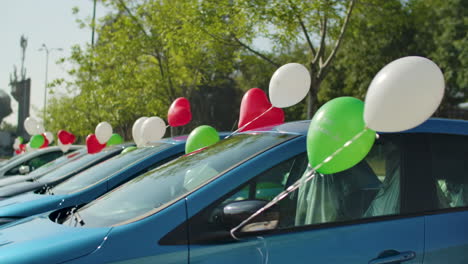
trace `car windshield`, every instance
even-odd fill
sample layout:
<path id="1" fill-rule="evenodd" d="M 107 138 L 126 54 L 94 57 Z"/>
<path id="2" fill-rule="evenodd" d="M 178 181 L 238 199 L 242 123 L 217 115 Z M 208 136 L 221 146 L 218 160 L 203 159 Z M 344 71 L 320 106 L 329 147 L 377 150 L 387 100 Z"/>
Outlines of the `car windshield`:
<path id="1" fill-rule="evenodd" d="M 101 159 L 115 152 L 114 147 L 113 149 L 105 150 L 95 154 L 88 154 L 80 156 L 63 165 L 48 173 L 41 177 L 39 180 L 45 182 L 53 181 L 61 178 L 82 168 L 82 167 Z"/>
<path id="2" fill-rule="evenodd" d="M 86 154 L 86 149 L 81 149 L 64 156 L 62 156 L 50 162 L 49 162 L 30 173 L 28 174 L 33 178 L 37 178 L 53 170 L 67 162 L 77 158 Z"/>
<path id="3" fill-rule="evenodd" d="M 169 204 L 178 200 L 197 189 L 238 164 L 272 147 L 296 136 L 290 134 L 270 133 L 259 133 L 257 134 L 241 134 L 225 139 L 210 147 L 184 156 L 165 164 L 138 177 L 126 183 L 115 190 L 110 192 L 77 211 L 76 215 L 74 214 L 65 219 L 62 224 L 72 224 L 77 214 L 82 218 L 84 225 L 91 227 L 109 226 L 151 215 Z"/>
<path id="4" fill-rule="evenodd" d="M 98 182 L 106 179 L 117 173 L 122 169 L 154 153 L 159 152 L 172 146 L 172 144 L 162 143 L 156 143 L 149 147 L 139 148 L 132 151 L 120 154 L 114 157 L 88 169 L 78 174 L 66 181 L 56 186 L 49 191 L 49 193 L 56 194 L 67 194 L 79 191 Z"/>

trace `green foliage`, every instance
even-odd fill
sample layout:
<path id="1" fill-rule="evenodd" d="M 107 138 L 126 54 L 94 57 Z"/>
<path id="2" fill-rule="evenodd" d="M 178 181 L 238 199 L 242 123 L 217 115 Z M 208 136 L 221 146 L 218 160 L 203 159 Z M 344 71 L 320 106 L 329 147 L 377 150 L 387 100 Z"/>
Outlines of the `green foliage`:
<path id="1" fill-rule="evenodd" d="M 415 38 L 420 46 L 421 52 L 436 62 L 441 68 L 444 73 L 446 84 L 445 109 L 467 100 L 468 96 L 468 73 L 466 70 L 468 67 L 468 0 L 415 0 L 410 2 L 410 6 L 414 11 L 413 21 L 418 28 Z"/>
<path id="2" fill-rule="evenodd" d="M 70 72 L 72 78 L 55 80 L 51 87 L 65 86 L 69 94 L 61 97 L 57 95 L 48 102 L 46 123 L 51 125 L 48 130 L 66 129 L 80 137 L 82 143 L 87 135 L 94 132 L 96 124 L 105 120 L 127 140 L 131 139 L 131 128 L 135 120 L 142 116 L 158 116 L 165 118 L 170 103 L 177 97 L 186 96 L 192 104 L 193 120 L 188 126 L 172 130 L 180 133 L 187 132 L 198 125 L 210 125 L 219 130 L 235 129 L 242 93 L 255 86 L 267 91 L 271 76 L 278 66 L 290 62 L 302 63 L 308 67 L 312 76 L 311 97 L 315 109 L 332 98 L 348 95 L 363 99 L 373 77 L 387 63 L 402 56 L 419 55 L 428 57 L 441 66 L 448 84 L 443 110 L 467 99 L 468 74 L 466 70 L 468 63 L 468 0 L 377 0 L 343 1 L 331 0 L 311 1 L 289 0 L 282 1 L 264 0 L 165 0 L 151 1 L 107 0 L 102 2 L 110 12 L 96 24 L 98 36 L 95 46 L 73 46 L 71 56 L 61 61 L 76 65 Z M 285 109 L 287 121 L 306 118 L 309 109 L 304 101 L 295 106 Z M 77 20 L 82 26 L 91 27 L 91 20 Z M 260 39 L 269 42 L 267 46 L 258 45 Z M 348 23 L 347 16 L 350 7 L 354 7 Z"/>

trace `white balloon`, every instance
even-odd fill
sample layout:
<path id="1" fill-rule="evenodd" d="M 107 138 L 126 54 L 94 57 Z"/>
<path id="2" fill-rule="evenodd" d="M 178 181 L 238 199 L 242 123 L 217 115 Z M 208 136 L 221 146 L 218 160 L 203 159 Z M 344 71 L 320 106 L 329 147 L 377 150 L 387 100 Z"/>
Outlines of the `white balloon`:
<path id="1" fill-rule="evenodd" d="M 54 140 L 54 136 L 51 132 L 47 131 L 48 132 L 44 132 L 45 137 L 46 137 L 49 142 L 50 145 Z"/>
<path id="2" fill-rule="evenodd" d="M 132 135 L 134 140 L 137 145 L 138 146 L 142 146 L 144 142 L 143 141 L 141 137 L 142 133 L 141 131 L 143 123 L 149 118 L 147 117 L 139 117 L 135 122 L 132 127 Z"/>
<path id="3" fill-rule="evenodd" d="M 439 67 L 433 62 L 426 58 L 413 56 L 398 59 L 390 63 L 380 70 L 371 83 L 366 94 L 364 112 L 364 120 L 367 126 L 374 130 L 384 132 L 395 132 L 410 129 L 415 127 L 427 120 L 436 110 L 440 104 L 443 96 L 445 87 L 443 74 Z"/>
<path id="4" fill-rule="evenodd" d="M 63 152 L 65 153 L 66 152 L 70 149 L 71 145 L 72 144 L 62 144 L 60 140 L 58 140 L 58 145 L 59 147 L 62 151 Z"/>
<path id="5" fill-rule="evenodd" d="M 35 119 L 31 117 L 27 117 L 24 122 L 24 127 L 26 131 L 29 135 L 34 135 L 36 134 L 36 130 L 38 125 L 38 123 Z"/>
<path id="6" fill-rule="evenodd" d="M 143 145 L 145 145 L 149 142 L 159 140 L 164 136 L 166 129 L 166 125 L 164 121 L 160 117 L 154 116 L 145 120 L 142 125 L 141 134 Z"/>
<path id="7" fill-rule="evenodd" d="M 44 126 L 40 123 L 38 123 L 35 129 L 35 133 L 33 134 L 41 134 L 45 133 L 45 131 Z"/>
<path id="8" fill-rule="evenodd" d="M 18 150 L 20 149 L 20 145 L 21 143 L 19 139 L 17 137 L 14 141 L 13 148 L 14 150 Z"/>
<path id="9" fill-rule="evenodd" d="M 37 150 L 37 149 L 31 147 L 30 144 L 31 143 L 27 143 L 25 148 L 26 150 L 26 152 L 33 152 Z"/>
<path id="10" fill-rule="evenodd" d="M 271 79 L 269 85 L 269 97 L 273 106 L 281 108 L 288 107 L 296 104 L 305 98 L 310 89 L 311 81 L 310 74 L 306 67 L 298 63 L 289 63 L 282 66 L 276 70 Z"/>
<path id="11" fill-rule="evenodd" d="M 112 135 L 113 131 L 112 126 L 107 122 L 101 122 L 96 126 L 95 133 L 96 137 L 99 142 L 99 143 L 104 144 L 109 140 Z"/>

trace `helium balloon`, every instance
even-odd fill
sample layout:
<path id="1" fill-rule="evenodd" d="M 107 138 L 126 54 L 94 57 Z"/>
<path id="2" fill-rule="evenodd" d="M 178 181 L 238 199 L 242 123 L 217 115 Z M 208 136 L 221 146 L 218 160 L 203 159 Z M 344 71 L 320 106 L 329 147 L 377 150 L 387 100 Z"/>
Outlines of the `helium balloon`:
<path id="1" fill-rule="evenodd" d="M 36 127 L 35 132 L 37 134 L 44 134 L 45 130 L 43 125 L 40 123 L 38 123 Z"/>
<path id="2" fill-rule="evenodd" d="M 310 165 L 314 167 L 324 162 L 324 164 L 317 171 L 324 174 L 330 174 L 342 171 L 350 168 L 360 162 L 369 152 L 375 140 L 376 135 L 375 131 L 366 128 L 363 118 L 364 104 L 361 100 L 351 97 L 340 97 L 332 100 L 323 105 L 316 113 L 310 123 L 307 138 L 307 152 Z M 330 157 L 333 153 L 344 146 L 344 148 L 331 159 Z M 351 140 L 360 133 L 363 133 L 359 137 L 352 141 Z"/>
<path id="3" fill-rule="evenodd" d="M 113 134 L 113 130 L 111 125 L 107 122 L 100 122 L 96 127 L 95 131 L 95 135 L 99 142 L 99 143 L 103 144 L 107 144 L 106 143 L 112 135 Z"/>
<path id="4" fill-rule="evenodd" d="M 20 149 L 20 145 L 23 143 L 23 139 L 22 137 L 18 137 L 14 140 L 13 148 L 14 150 L 18 150 Z"/>
<path id="5" fill-rule="evenodd" d="M 139 117 L 135 122 L 132 127 L 132 134 L 134 141 L 137 145 L 138 146 L 142 146 L 144 143 L 142 137 L 141 139 L 142 133 L 142 131 L 141 131 L 143 123 L 149 118 L 147 117 Z"/>
<path id="6" fill-rule="evenodd" d="M 31 142 L 27 142 L 29 143 L 25 144 L 25 152 L 32 152 L 36 151 L 36 149 L 32 147 L 31 146 Z"/>
<path id="7" fill-rule="evenodd" d="M 145 120 L 142 125 L 141 132 L 141 136 L 143 144 L 147 144 L 148 142 L 155 141 L 162 139 L 165 133 L 166 129 L 166 124 L 160 117 L 154 116 Z"/>
<path id="8" fill-rule="evenodd" d="M 194 129 L 189 135 L 187 139 L 185 148 L 185 152 L 188 153 L 195 151 L 199 149 L 204 148 L 213 144 L 219 141 L 220 139 L 218 132 L 212 127 L 207 125 L 203 125 Z"/>
<path id="9" fill-rule="evenodd" d="M 42 146 L 45 142 L 44 136 L 42 135 L 34 135 L 31 139 L 29 143 L 30 147 L 33 148 L 38 148 Z"/>
<path id="10" fill-rule="evenodd" d="M 121 153 L 123 154 L 131 152 L 138 149 L 137 147 L 133 146 L 128 146 L 130 147 L 126 147 Z"/>
<path id="11" fill-rule="evenodd" d="M 62 152 L 64 153 L 68 151 L 70 149 L 71 145 L 72 144 L 63 144 L 59 139 L 58 141 L 58 145 Z"/>
<path id="12" fill-rule="evenodd" d="M 58 135 L 58 141 L 64 145 L 71 144 L 75 142 L 76 138 L 73 134 L 65 130 L 59 130 Z"/>
<path id="13" fill-rule="evenodd" d="M 89 154 L 94 154 L 99 152 L 106 147 L 106 144 L 102 144 L 98 141 L 96 136 L 94 135 L 96 134 L 91 134 L 87 136 L 86 141 L 87 149 Z"/>
<path id="14" fill-rule="evenodd" d="M 271 110 L 272 105 L 269 101 L 264 91 L 258 88 L 252 88 L 247 91 L 243 97 L 241 103 L 240 112 L 240 116 L 238 124 L 239 132 L 251 130 L 261 127 L 281 124 L 284 123 L 284 113 L 282 109 L 274 107 Z"/>
<path id="15" fill-rule="evenodd" d="M 24 127 L 26 131 L 29 135 L 34 135 L 39 133 L 36 132 L 38 124 L 38 123 L 35 119 L 31 117 L 27 117 L 24 122 Z"/>
<path id="16" fill-rule="evenodd" d="M 175 127 L 182 126 L 187 124 L 191 121 L 192 117 L 191 109 L 190 107 L 190 103 L 187 99 L 183 97 L 179 97 L 172 103 L 168 111 L 168 122 L 170 126 Z"/>
<path id="17" fill-rule="evenodd" d="M 47 132 L 43 133 L 46 139 L 48 140 L 49 144 L 53 142 L 54 141 L 54 137 L 52 133 L 50 132 Z"/>
<path id="18" fill-rule="evenodd" d="M 115 133 L 108 139 L 110 140 L 108 140 L 106 145 L 109 146 L 114 145 L 121 144 L 123 143 L 123 139 L 119 134 Z"/>
<path id="19" fill-rule="evenodd" d="M 44 139 L 44 143 L 38 148 L 46 148 L 49 144 L 50 143 L 45 134 L 42 134 L 42 135 Z"/>
<path id="20" fill-rule="evenodd" d="M 310 88 L 311 82 L 310 72 L 302 64 L 294 63 L 289 63 L 282 66 L 276 70 L 271 79 L 269 85 L 269 94 L 270 100 L 273 106 L 282 108 L 291 106 L 296 104 L 305 98 Z"/>
<path id="21" fill-rule="evenodd" d="M 414 128 L 426 120 L 436 111 L 442 100 L 444 92 L 444 77 L 442 72 L 436 64 L 427 58 L 413 56 L 398 59 L 390 63 L 380 70 L 371 83 L 368 89 L 365 100 L 364 119 L 368 127 L 376 131 L 389 132 L 396 132 Z"/>

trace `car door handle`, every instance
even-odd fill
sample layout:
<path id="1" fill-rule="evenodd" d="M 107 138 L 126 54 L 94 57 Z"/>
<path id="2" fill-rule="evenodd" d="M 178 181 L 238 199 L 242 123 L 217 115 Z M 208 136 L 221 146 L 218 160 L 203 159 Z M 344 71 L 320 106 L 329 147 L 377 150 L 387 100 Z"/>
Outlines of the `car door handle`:
<path id="1" fill-rule="evenodd" d="M 387 250 L 383 252 L 378 256 L 378 257 L 369 261 L 369 264 L 393 264 L 400 263 L 414 259 L 416 256 L 415 252 L 411 251 L 400 252 L 393 250 Z"/>

